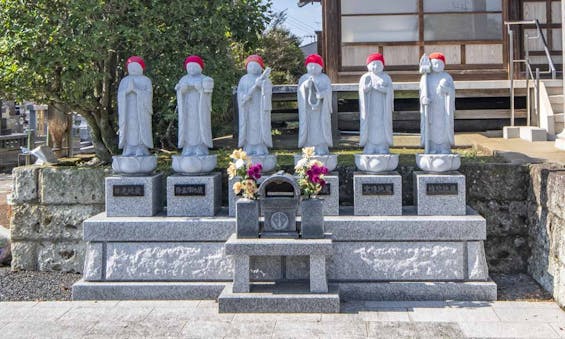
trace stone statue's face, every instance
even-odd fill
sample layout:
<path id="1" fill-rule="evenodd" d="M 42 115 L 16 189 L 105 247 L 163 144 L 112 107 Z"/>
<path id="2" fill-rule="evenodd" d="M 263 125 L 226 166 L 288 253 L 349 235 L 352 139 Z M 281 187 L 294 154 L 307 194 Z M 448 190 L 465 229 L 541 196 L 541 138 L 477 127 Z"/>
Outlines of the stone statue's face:
<path id="1" fill-rule="evenodd" d="M 382 62 L 380 60 L 377 60 L 370 62 L 367 66 L 368 71 L 376 74 L 381 72 L 384 70 L 384 66 Z"/>
<path id="2" fill-rule="evenodd" d="M 248 74 L 253 75 L 260 75 L 262 72 L 262 68 L 259 63 L 252 61 L 247 64 L 247 70 Z"/>
<path id="3" fill-rule="evenodd" d="M 194 62 L 188 62 L 186 66 L 187 73 L 192 76 L 198 75 L 201 74 L 202 70 L 202 69 L 198 63 Z"/>
<path id="4" fill-rule="evenodd" d="M 311 62 L 306 66 L 307 70 L 307 73 L 311 75 L 318 75 L 322 73 L 322 69 L 324 69 L 319 64 Z"/>
<path id="5" fill-rule="evenodd" d="M 431 60 L 432 70 L 435 72 L 441 72 L 444 70 L 445 66 L 442 60 L 437 59 L 433 59 Z"/>
<path id="6" fill-rule="evenodd" d="M 143 73 L 143 69 L 141 65 L 139 63 L 135 62 L 130 62 L 127 67 L 128 73 L 130 75 L 142 75 Z"/>

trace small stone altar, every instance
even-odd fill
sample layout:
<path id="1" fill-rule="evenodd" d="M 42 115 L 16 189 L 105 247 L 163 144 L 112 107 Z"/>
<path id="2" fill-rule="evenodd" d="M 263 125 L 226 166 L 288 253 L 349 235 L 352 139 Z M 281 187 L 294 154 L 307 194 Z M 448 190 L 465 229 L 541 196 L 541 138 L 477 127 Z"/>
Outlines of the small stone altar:
<path id="1" fill-rule="evenodd" d="M 338 313 L 340 308 L 340 299 L 336 289 L 329 290 L 327 281 L 326 266 L 326 256 L 333 254 L 332 239 L 311 239 L 307 240 L 285 239 L 238 239 L 233 235 L 225 244 L 225 255 L 233 255 L 234 261 L 234 279 L 233 284 L 228 284 L 218 299 L 220 313 L 260 312 L 273 313 Z M 255 285 L 250 283 L 250 257 L 274 257 L 305 256 L 309 258 L 309 284 L 302 284 L 302 288 L 298 288 L 295 283 L 293 289 L 278 286 Z"/>

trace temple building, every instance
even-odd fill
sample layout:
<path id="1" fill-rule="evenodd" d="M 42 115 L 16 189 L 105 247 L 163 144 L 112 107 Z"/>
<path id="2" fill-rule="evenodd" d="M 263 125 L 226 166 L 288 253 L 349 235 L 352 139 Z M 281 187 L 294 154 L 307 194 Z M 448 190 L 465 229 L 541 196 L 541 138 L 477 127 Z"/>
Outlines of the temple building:
<path id="1" fill-rule="evenodd" d="M 416 71 L 419 58 L 423 53 L 441 51 L 446 55 L 447 69 L 457 80 L 509 79 L 509 36 L 505 22 L 532 20 L 538 20 L 546 41 L 548 51 L 556 66 L 562 64 L 561 21 L 561 2 L 548 0 L 406 0 L 386 1 L 364 0 L 319 0 L 323 9 L 323 30 L 319 34 L 319 50 L 326 61 L 326 70 L 333 82 L 343 83 L 356 81 L 365 69 L 364 62 L 367 55 L 376 51 L 383 53 L 387 60 L 387 70 L 395 81 L 415 81 L 418 76 Z M 515 37 L 513 46 L 515 59 L 523 58 L 527 36 L 534 37 L 538 34 L 535 24 L 513 25 Z M 529 56 L 535 70 L 536 64 L 546 68 L 548 63 L 543 43 L 538 39 L 529 39 Z M 298 1 L 300 6 L 315 1 Z"/>

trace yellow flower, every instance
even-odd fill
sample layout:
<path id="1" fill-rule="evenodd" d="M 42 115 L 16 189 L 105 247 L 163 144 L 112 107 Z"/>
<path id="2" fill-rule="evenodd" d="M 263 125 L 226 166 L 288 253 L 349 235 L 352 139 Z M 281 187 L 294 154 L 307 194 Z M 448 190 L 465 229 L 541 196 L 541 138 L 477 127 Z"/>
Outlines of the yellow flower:
<path id="1" fill-rule="evenodd" d="M 236 195 L 240 193 L 242 189 L 242 185 L 241 182 L 237 182 L 233 184 L 233 190 Z"/>
<path id="2" fill-rule="evenodd" d="M 315 147 L 304 147 L 302 150 L 304 156 L 306 156 L 308 158 L 312 157 L 314 154 Z"/>
<path id="3" fill-rule="evenodd" d="M 237 160 L 241 159 L 242 160 L 247 160 L 247 156 L 246 152 L 241 149 L 235 149 L 230 156 L 231 159 Z"/>
<path id="4" fill-rule="evenodd" d="M 232 162 L 227 169 L 227 172 L 229 176 L 229 179 L 233 179 L 236 175 L 236 167 L 234 163 Z"/>

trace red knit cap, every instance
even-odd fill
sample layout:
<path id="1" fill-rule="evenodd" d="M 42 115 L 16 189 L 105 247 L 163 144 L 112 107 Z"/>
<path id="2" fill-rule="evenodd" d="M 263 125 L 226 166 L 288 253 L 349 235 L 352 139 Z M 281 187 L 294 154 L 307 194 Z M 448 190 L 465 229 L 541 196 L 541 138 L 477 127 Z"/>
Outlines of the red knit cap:
<path id="1" fill-rule="evenodd" d="M 310 54 L 305 60 L 305 66 L 306 66 L 310 63 L 315 63 L 321 66 L 322 67 L 324 67 L 324 62 L 321 56 L 317 54 Z"/>
<path id="2" fill-rule="evenodd" d="M 204 69 L 204 63 L 202 58 L 196 55 L 191 55 L 186 58 L 184 62 L 184 68 L 186 71 L 186 67 L 188 63 L 193 62 L 197 63 L 200 65 L 201 69 Z"/>
<path id="3" fill-rule="evenodd" d="M 384 56 L 380 53 L 375 53 L 371 54 L 367 57 L 366 62 L 367 65 L 373 61 L 377 61 L 376 60 L 383 62 L 382 63 L 384 67 L 385 63 Z"/>
<path id="4" fill-rule="evenodd" d="M 127 68 L 130 63 L 135 63 L 133 62 L 140 64 L 140 65 L 144 71 L 146 67 L 144 61 L 141 57 L 137 56 L 132 56 L 128 58 L 125 65 L 127 70 Z"/>
<path id="5" fill-rule="evenodd" d="M 257 62 L 264 70 L 264 62 L 261 56 L 257 55 L 251 55 L 245 60 L 245 64 L 246 68 L 248 64 L 250 62 Z"/>
<path id="6" fill-rule="evenodd" d="M 443 61 L 444 64 L 446 64 L 446 62 L 444 54 L 437 52 L 435 53 L 431 53 L 429 56 L 430 59 L 437 59 Z"/>

